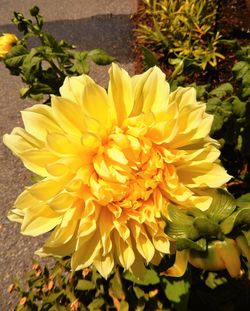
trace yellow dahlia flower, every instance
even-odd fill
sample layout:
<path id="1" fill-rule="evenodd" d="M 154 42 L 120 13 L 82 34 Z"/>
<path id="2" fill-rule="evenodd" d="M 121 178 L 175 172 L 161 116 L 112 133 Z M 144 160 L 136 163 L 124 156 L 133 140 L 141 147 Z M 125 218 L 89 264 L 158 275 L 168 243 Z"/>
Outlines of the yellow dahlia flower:
<path id="1" fill-rule="evenodd" d="M 0 37 L 0 59 L 4 57 L 9 51 L 14 44 L 17 43 L 18 39 L 17 38 L 14 34 L 6 33 L 7 34 L 2 34 L 4 35 Z"/>
<path id="2" fill-rule="evenodd" d="M 164 232 L 164 222 L 161 215 L 166 213 L 168 202 L 174 202 L 182 206 L 195 206 L 205 210 L 212 200 L 209 196 L 199 195 L 199 191 L 208 187 L 214 188 L 219 187 L 231 178 L 217 162 L 219 156 L 218 143 L 208 136 L 214 118 L 205 112 L 205 104 L 196 101 L 196 93 L 194 88 L 179 88 L 171 94 L 164 75 L 159 68 L 155 67 L 142 74 L 131 77 L 117 65 L 113 64 L 110 70 L 110 79 L 108 91 L 98 85 L 87 75 L 67 78 L 60 90 L 61 97 L 52 96 L 51 107 L 38 104 L 23 111 L 22 116 L 25 128 L 15 128 L 10 135 L 4 135 L 4 142 L 23 162 L 28 169 L 44 178 L 28 188 L 16 199 L 15 206 L 8 219 L 22 223 L 21 232 L 26 235 L 36 236 L 54 230 L 38 254 L 59 256 L 72 255 L 72 269 L 81 269 L 93 264 L 105 278 L 111 273 L 114 265 L 118 264 L 138 275 L 148 262 L 157 263 L 165 253 L 169 253 L 169 241 Z"/>

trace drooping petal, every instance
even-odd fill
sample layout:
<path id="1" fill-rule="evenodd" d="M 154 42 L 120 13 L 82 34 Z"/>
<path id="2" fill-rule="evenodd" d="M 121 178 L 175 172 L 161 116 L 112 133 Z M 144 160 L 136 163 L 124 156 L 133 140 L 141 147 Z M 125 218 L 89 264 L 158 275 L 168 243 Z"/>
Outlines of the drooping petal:
<path id="1" fill-rule="evenodd" d="M 73 270 L 77 270 L 85 268 L 91 265 L 98 254 L 101 248 L 100 234 L 97 230 L 92 236 L 86 239 L 85 237 L 81 238 L 82 240 L 81 245 L 77 248 L 72 257 L 71 264 L 71 266 Z M 88 242 L 91 237 L 91 243 L 86 243 Z"/>
<path id="2" fill-rule="evenodd" d="M 161 272 L 161 275 L 169 276 L 174 277 L 179 277 L 183 276 L 186 270 L 188 262 L 188 258 L 189 250 L 185 250 L 181 251 L 177 251 L 174 265 L 164 272 Z"/>
<path id="3" fill-rule="evenodd" d="M 95 266 L 101 275 L 106 279 L 107 279 L 114 267 L 114 259 L 112 253 L 109 253 L 103 256 L 100 252 L 99 255 L 97 255 L 93 262 Z"/>

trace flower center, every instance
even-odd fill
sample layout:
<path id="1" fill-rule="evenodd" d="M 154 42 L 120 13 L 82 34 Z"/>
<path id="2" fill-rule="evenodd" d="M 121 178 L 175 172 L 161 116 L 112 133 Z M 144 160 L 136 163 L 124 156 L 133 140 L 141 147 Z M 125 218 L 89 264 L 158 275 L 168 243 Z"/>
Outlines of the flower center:
<path id="1" fill-rule="evenodd" d="M 124 130 L 116 127 L 108 137 L 107 141 L 95 156 L 93 160 L 94 172 L 91 177 L 90 182 L 91 190 L 101 205 L 105 205 L 110 203 L 119 204 L 120 207 L 136 209 L 140 207 L 142 203 L 148 200 L 153 192 L 162 180 L 164 162 L 160 153 L 150 140 L 140 133 L 141 128 L 137 129 L 133 136 L 128 129 Z"/>

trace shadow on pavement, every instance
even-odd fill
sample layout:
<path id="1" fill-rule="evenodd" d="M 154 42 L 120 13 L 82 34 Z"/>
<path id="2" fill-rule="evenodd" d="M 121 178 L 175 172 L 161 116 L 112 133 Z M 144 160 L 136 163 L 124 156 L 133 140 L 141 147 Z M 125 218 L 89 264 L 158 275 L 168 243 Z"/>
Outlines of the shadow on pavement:
<path id="1" fill-rule="evenodd" d="M 45 22 L 44 29 L 49 32 L 59 40 L 63 39 L 68 42 L 74 44 L 78 50 L 90 50 L 96 48 L 102 48 L 113 56 L 117 58 L 120 62 L 125 64 L 133 61 L 133 55 L 131 52 L 131 46 L 132 30 L 130 18 L 128 15 L 111 15 L 97 15 L 89 18 L 74 20 L 64 20 L 48 22 Z M 9 32 L 19 34 L 17 31 L 16 26 L 12 24 L 9 24 L 0 26 L 0 32 L 4 33 Z"/>

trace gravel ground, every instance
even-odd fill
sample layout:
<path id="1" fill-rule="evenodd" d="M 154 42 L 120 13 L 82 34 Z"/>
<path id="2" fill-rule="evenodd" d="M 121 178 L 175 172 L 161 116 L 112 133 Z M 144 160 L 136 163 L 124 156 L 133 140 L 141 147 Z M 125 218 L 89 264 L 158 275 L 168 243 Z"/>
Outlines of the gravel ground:
<path id="1" fill-rule="evenodd" d="M 58 39 L 64 39 L 75 44 L 79 50 L 85 49 L 102 48 L 117 58 L 126 69 L 132 74 L 134 69 L 133 64 L 133 54 L 131 48 L 131 28 L 130 15 L 136 11 L 137 0 L 51 0 L 26 0 L 22 1 L 16 0 L 0 0 L 0 32 L 16 32 L 15 28 L 10 22 L 13 15 L 13 11 L 22 12 L 27 15 L 29 8 L 35 4 L 39 6 L 46 22 L 44 27 Z M 30 184 L 30 173 L 24 169 L 22 163 L 12 155 L 10 151 L 0 141 L 0 198 L 1 202 L 0 225 L 0 311 L 11 311 L 15 305 L 15 299 L 7 293 L 7 289 L 12 280 L 16 276 L 20 278 L 24 273 L 30 269 L 34 251 L 39 248 L 46 237 L 32 238 L 20 235 L 20 228 L 18 224 L 9 222 L 6 215 L 18 194 L 22 191 L 24 187 Z M 20 115 L 20 110 L 33 104 L 32 102 L 27 100 L 23 101 L 19 98 L 18 91 L 22 84 L 18 77 L 10 76 L 4 65 L 0 62 L 0 134 L 9 133 L 16 126 L 22 126 Z M 106 87 L 108 79 L 107 67 L 92 66 L 91 76 L 99 83 Z"/>

